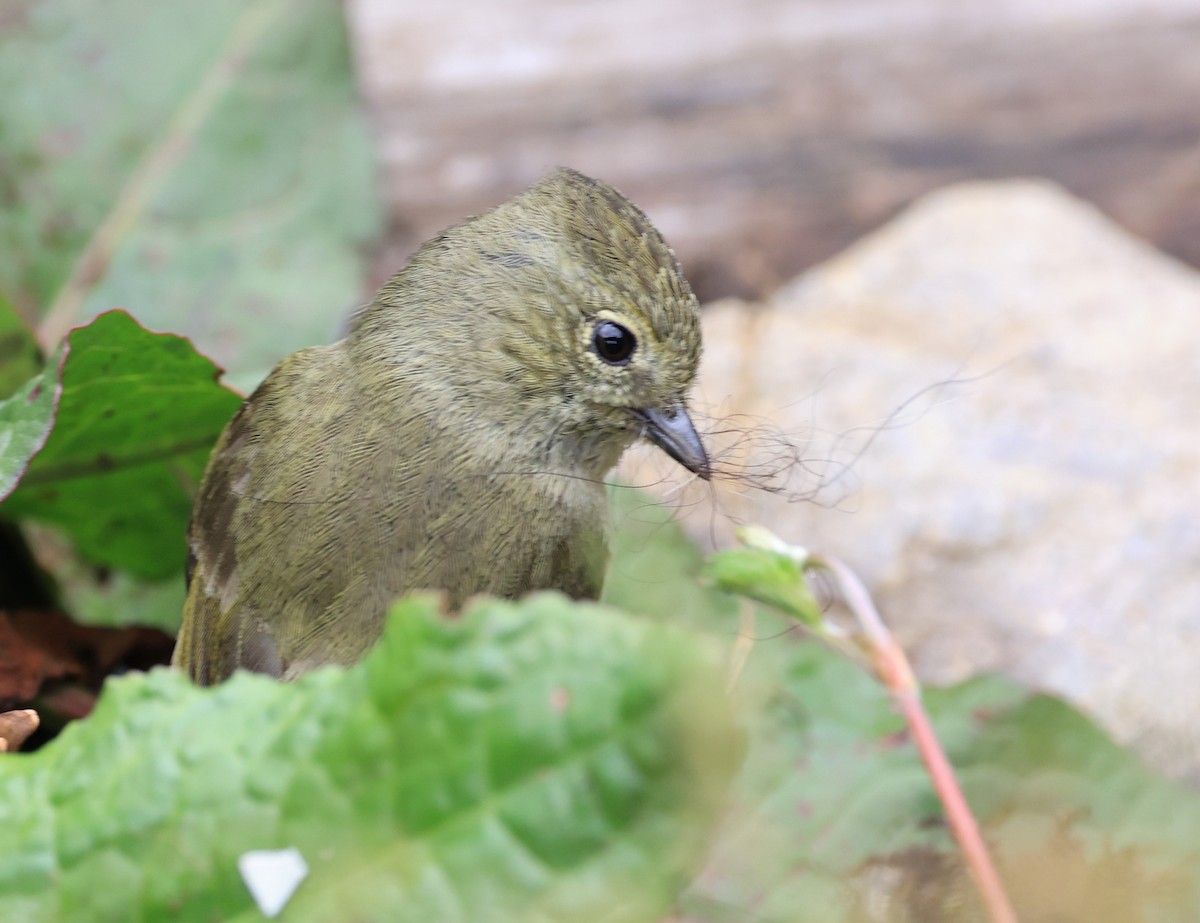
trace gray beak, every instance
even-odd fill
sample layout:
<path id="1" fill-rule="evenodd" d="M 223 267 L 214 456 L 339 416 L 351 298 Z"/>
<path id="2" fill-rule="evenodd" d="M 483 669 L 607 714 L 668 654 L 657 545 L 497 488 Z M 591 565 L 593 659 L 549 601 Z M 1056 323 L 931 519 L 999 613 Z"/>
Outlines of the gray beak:
<path id="1" fill-rule="evenodd" d="M 645 425 L 643 436 L 658 446 L 668 455 L 687 469 L 707 481 L 711 476 L 710 463 L 704 446 L 684 406 L 680 404 L 665 410 L 649 409 L 637 410 L 633 412 Z"/>

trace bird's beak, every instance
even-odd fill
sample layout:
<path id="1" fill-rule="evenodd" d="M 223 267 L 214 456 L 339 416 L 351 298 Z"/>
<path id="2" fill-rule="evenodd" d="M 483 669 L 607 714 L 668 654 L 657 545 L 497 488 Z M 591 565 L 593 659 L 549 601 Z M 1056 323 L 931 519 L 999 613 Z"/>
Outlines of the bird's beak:
<path id="1" fill-rule="evenodd" d="M 661 448 L 669 456 L 704 480 L 709 480 L 711 476 L 710 463 L 704 446 L 683 404 L 678 404 L 666 410 L 646 409 L 633 411 L 645 425 L 643 436 Z"/>

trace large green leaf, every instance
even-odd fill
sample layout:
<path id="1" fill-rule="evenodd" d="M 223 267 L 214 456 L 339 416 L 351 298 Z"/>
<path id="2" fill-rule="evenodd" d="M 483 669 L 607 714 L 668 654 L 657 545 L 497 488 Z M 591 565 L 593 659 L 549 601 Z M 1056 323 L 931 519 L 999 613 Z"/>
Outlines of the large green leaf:
<path id="1" fill-rule="evenodd" d="M 321 670 L 289 685 L 242 673 L 218 689 L 198 689 L 173 670 L 111 680 L 96 711 L 37 754 L 0 758 L 0 921 L 259 920 L 236 870 L 237 857 L 248 850 L 299 847 L 311 871 L 284 912 L 284 920 L 452 923 L 658 920 L 664 914 L 702 846 L 740 749 L 710 645 L 687 633 L 543 593 L 518 604 L 481 600 L 460 618 L 445 618 L 431 598 L 412 599 L 395 607 L 382 642 L 358 668 Z"/>
<path id="2" fill-rule="evenodd" d="M 698 587 L 702 556 L 680 536 L 667 511 L 625 487 L 613 492 L 617 550 L 605 598 L 661 619 L 697 626 L 730 644 L 741 634 L 752 649 L 735 685 L 748 719 L 749 748 L 709 865 L 683 898 L 684 920 L 695 923 L 981 923 L 986 920 L 943 820 L 942 810 L 904 726 L 879 684 L 842 657 L 805 637 L 787 620 L 759 609 L 751 626 L 738 621 L 736 600 Z M 1151 773 L 1070 706 L 996 677 L 926 691 L 926 705 L 994 853 L 1022 921 L 1188 923 L 1200 920 L 1200 796 Z M 763 595 L 780 597 L 775 574 L 766 574 Z"/>
<path id="3" fill-rule="evenodd" d="M 240 404 L 240 397 L 216 382 L 220 371 L 181 337 L 148 332 L 124 312 L 111 312 L 72 332 L 45 374 L 0 406 L 0 418 L 19 436 L 0 448 L 0 497 L 17 488 L 0 506 L 0 514 L 11 518 L 32 517 L 64 528 L 85 558 L 97 564 L 124 569 L 143 577 L 161 577 L 180 572 L 185 556 L 184 532 L 194 490 L 216 437 Z"/>
<path id="4" fill-rule="evenodd" d="M 0 286 L 29 320 L 41 320 L 43 342 L 55 342 L 70 327 L 110 308 L 126 307 L 150 327 L 186 334 L 244 383 L 296 348 L 329 338 L 361 291 L 362 245 L 374 235 L 379 220 L 369 139 L 356 101 L 341 5 L 330 0 L 208 0 L 202 3 L 146 3 L 139 0 L 33 0 L 9 5 L 0 34 L 0 216 Z"/>

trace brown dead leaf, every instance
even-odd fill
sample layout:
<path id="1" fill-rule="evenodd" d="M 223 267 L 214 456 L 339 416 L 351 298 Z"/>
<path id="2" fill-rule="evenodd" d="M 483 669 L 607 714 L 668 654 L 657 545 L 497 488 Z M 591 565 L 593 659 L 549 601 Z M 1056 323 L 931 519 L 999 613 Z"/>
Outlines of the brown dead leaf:
<path id="1" fill-rule="evenodd" d="M 71 655 L 64 645 L 46 644 L 44 639 L 35 634 L 32 638 L 20 629 L 12 614 L 0 612 L 0 707 L 31 701 L 47 680 L 82 675 L 82 666 Z"/>
<path id="2" fill-rule="evenodd" d="M 52 610 L 25 609 L 0 612 L 0 710 L 17 709 L 34 704 L 41 714 L 42 728 L 29 745 L 35 747 L 52 738 L 65 723 L 88 715 L 107 676 L 130 669 L 145 669 L 169 662 L 174 639 L 159 630 L 139 627 L 111 628 L 77 625 L 64 615 Z M 17 745 L 10 741 L 9 750 Z"/>

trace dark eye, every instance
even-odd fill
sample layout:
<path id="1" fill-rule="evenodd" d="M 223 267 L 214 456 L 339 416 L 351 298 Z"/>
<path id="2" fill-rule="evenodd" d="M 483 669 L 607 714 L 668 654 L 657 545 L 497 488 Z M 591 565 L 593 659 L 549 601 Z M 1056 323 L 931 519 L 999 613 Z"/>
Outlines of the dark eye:
<path id="1" fill-rule="evenodd" d="M 602 321 L 595 329 L 593 344 L 598 355 L 606 362 L 616 365 L 621 365 L 627 362 L 633 353 L 637 342 L 635 336 L 624 327 L 611 321 Z"/>

